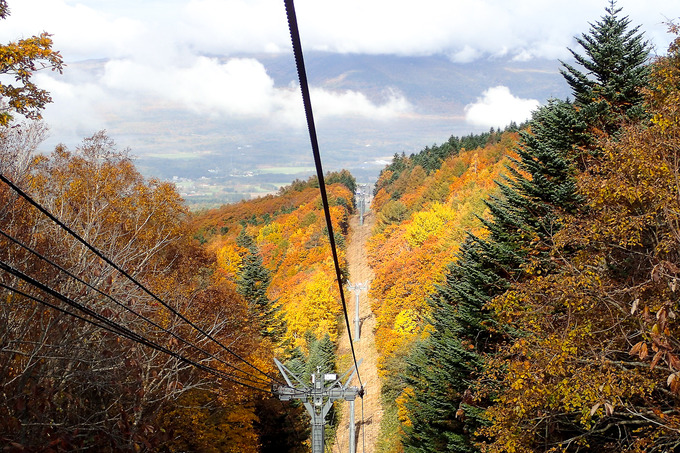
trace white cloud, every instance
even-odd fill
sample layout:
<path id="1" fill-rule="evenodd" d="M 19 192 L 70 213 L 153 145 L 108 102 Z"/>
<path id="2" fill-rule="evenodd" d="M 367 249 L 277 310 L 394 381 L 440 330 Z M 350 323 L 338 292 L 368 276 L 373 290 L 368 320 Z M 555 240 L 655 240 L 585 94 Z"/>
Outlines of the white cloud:
<path id="1" fill-rule="evenodd" d="M 283 0 L 188 0 L 182 11 L 183 17 L 178 19 L 182 25 L 178 31 L 194 47 L 204 52 L 223 54 L 243 52 L 274 52 L 289 51 L 290 43 Z"/>
<path id="2" fill-rule="evenodd" d="M 54 49 L 59 50 L 67 59 L 92 58 L 102 58 L 128 54 L 134 49 L 142 45 L 147 28 L 144 18 L 129 17 L 125 14 L 107 14 L 96 9 L 97 2 L 70 2 L 63 0 L 9 0 L 10 17 L 3 21 L 0 39 L 7 41 L 30 36 L 46 31 L 51 34 L 54 42 Z"/>
<path id="3" fill-rule="evenodd" d="M 169 101 L 199 113 L 212 114 L 223 114 L 247 117 L 268 116 L 273 108 L 274 86 L 273 81 L 266 73 L 265 69 L 257 60 L 241 58 L 231 59 L 223 64 L 214 58 L 198 57 L 188 66 L 179 67 L 171 66 L 153 66 L 131 60 L 115 60 L 107 63 L 102 81 L 107 88 L 129 95 L 144 96 L 150 101 Z"/>
<path id="4" fill-rule="evenodd" d="M 120 107 L 142 109 L 150 107 L 190 111 L 197 115 L 218 118 L 269 120 L 294 126 L 304 126 L 305 122 L 300 91 L 298 86 L 277 87 L 260 62 L 252 58 L 233 58 L 223 61 L 216 58 L 195 57 L 185 61 L 183 65 L 162 65 L 150 64 L 132 59 L 115 59 L 102 64 L 102 70 L 93 70 L 90 65 L 71 67 L 68 80 L 57 79 L 50 73 L 41 73 L 37 83 L 51 92 L 57 107 L 52 107 L 45 116 L 58 127 L 62 127 L 57 110 L 67 118 L 84 117 L 87 123 L 78 126 L 104 127 L 102 116 L 97 114 L 99 107 L 113 112 Z M 362 93 L 355 91 L 336 92 L 312 87 L 311 92 L 315 115 L 318 119 L 348 116 L 379 120 L 386 120 L 410 111 L 411 106 L 404 96 L 395 92 L 387 92 L 383 102 L 374 102 Z"/>
<path id="5" fill-rule="evenodd" d="M 394 118 L 404 113 L 410 112 L 412 108 L 410 104 L 404 96 L 397 93 L 390 93 L 386 102 L 379 104 L 372 102 L 362 93 L 350 90 L 338 93 L 319 89 L 312 89 L 310 95 L 311 96 L 314 110 L 319 112 L 315 115 L 320 118 L 344 116 L 352 116 L 363 117 L 376 120 L 386 120 Z"/>
<path id="6" fill-rule="evenodd" d="M 480 55 L 479 50 L 475 49 L 468 45 L 465 45 L 463 49 L 454 52 L 450 54 L 450 58 L 453 62 L 460 63 L 468 63 L 473 61 L 477 59 Z"/>
<path id="7" fill-rule="evenodd" d="M 341 2 L 314 0 L 298 0 L 295 7 L 305 50 L 316 49 L 337 52 L 410 55 L 439 54 L 451 55 L 458 61 L 471 61 L 478 58 L 503 55 L 523 59 L 531 57 L 555 58 L 567 56 L 566 46 L 574 46 L 572 37 L 588 30 L 589 24 L 603 15 L 607 1 L 577 0 L 570 1 L 520 0 L 509 2 L 505 0 L 420 0 L 417 5 L 405 0 L 348 0 Z M 290 43 L 283 1 L 277 0 L 8 0 L 12 14 L 0 30 L 0 39 L 4 41 L 46 30 L 54 34 L 55 46 L 71 61 L 84 58 L 119 58 L 137 55 L 149 58 L 170 59 L 180 53 L 230 55 L 247 52 L 290 52 Z M 642 28 L 663 53 L 671 38 L 663 24 L 665 18 L 677 17 L 677 0 L 619 0 L 617 4 L 634 24 L 642 24 Z"/>
<path id="8" fill-rule="evenodd" d="M 99 85 L 88 82 L 84 82 L 76 84 L 70 83 L 57 79 L 49 73 L 40 73 L 36 75 L 36 84 L 50 92 L 53 102 L 48 104 L 43 114 L 44 119 L 51 129 L 58 131 L 60 137 L 78 138 L 85 134 L 89 134 L 94 131 L 106 128 L 106 115 L 100 109 L 105 104 L 105 110 L 117 110 L 118 101 L 103 90 Z"/>
<path id="9" fill-rule="evenodd" d="M 539 105 L 539 101 L 531 99 L 522 99 L 512 95 L 509 89 L 504 86 L 498 86 L 487 89 L 475 103 L 469 104 L 465 107 L 465 118 L 467 122 L 475 126 L 496 127 L 504 127 L 513 121 L 519 123 L 530 118 L 532 113 Z"/>
<path id="10" fill-rule="evenodd" d="M 242 57 L 249 54 L 291 52 L 285 11 L 282 0 L 8 0 L 11 14 L 0 26 L 0 43 L 48 31 L 53 34 L 54 44 L 68 64 L 62 77 L 55 80 L 54 74 L 40 74 L 39 85 L 51 91 L 55 101 L 44 114 L 54 128 L 93 130 L 106 126 L 106 118 L 123 117 L 124 110 L 162 109 L 220 117 L 267 120 L 273 123 L 301 126 L 305 124 L 298 87 L 276 85 L 258 60 Z M 518 60 L 567 57 L 566 46 L 574 47 L 573 36 L 588 31 L 590 22 L 598 21 L 609 1 L 584 0 L 556 1 L 534 0 L 419 0 L 418 4 L 405 0 L 346 0 L 338 3 L 325 0 L 296 0 L 296 9 L 304 49 L 337 52 L 408 55 L 443 54 L 460 63 L 501 56 Z M 413 110 L 408 100 L 398 93 L 388 94 L 380 103 L 358 91 L 330 91 L 313 88 L 312 100 L 317 118 L 356 117 L 384 120 L 399 118 Z M 487 90 L 479 101 L 465 108 L 468 123 L 495 127 L 525 119 L 538 102 L 515 98 L 506 88 L 498 87 Z M 663 54 L 671 38 L 662 22 L 678 15 L 677 0 L 618 0 L 617 5 L 643 30 Z M 87 59 L 106 59 L 108 65 L 81 70 L 77 62 Z"/>

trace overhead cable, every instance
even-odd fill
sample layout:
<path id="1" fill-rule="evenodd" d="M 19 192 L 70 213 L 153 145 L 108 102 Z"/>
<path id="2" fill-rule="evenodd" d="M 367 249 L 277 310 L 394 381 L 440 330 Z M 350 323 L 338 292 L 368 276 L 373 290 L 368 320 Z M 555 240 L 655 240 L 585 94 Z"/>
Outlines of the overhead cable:
<path id="1" fill-rule="evenodd" d="M 33 286 L 96 320 L 89 319 L 58 307 L 48 302 L 6 285 L 0 284 L 4 288 L 22 295 L 63 313 L 72 316 L 115 334 L 164 353 L 187 364 L 250 389 L 270 393 L 270 391 L 242 382 L 244 378 L 231 375 L 204 364 L 197 362 L 158 344 L 151 340 L 103 316 L 91 309 L 79 303 L 6 263 L 0 260 L 0 269 Z"/>
<path id="2" fill-rule="evenodd" d="M 360 395 L 363 399 L 363 386 L 359 373 L 356 356 L 351 334 L 351 330 L 342 282 L 342 276 L 332 224 L 332 220 L 326 190 L 323 171 L 313 113 L 300 36 L 296 16 L 293 0 L 284 0 L 297 70 L 302 94 L 304 107 L 315 164 L 327 227 L 341 300 L 352 354 L 357 373 L 357 377 L 361 388 Z"/>
<path id="3" fill-rule="evenodd" d="M 0 173 L 0 180 L 6 184 L 14 191 L 65 231 L 86 247 L 93 253 L 119 272 L 148 295 L 172 312 L 176 316 L 188 324 L 204 336 L 214 342 L 229 353 L 269 379 L 277 380 L 276 379 L 260 369 L 249 361 L 233 351 L 199 326 L 194 323 L 164 301 L 131 275 L 115 263 L 95 247 L 65 224 L 35 200 L 6 177 Z"/>
<path id="4" fill-rule="evenodd" d="M 260 381 L 269 382 L 262 378 L 242 370 L 234 365 L 227 362 L 171 331 L 161 326 L 154 321 L 118 300 L 109 294 L 102 291 L 74 274 L 17 239 L 0 229 L 0 234 L 9 240 L 13 242 L 59 270 L 75 280 L 113 302 L 115 304 L 148 323 L 154 327 L 170 335 L 179 341 L 192 348 L 234 370 Z"/>

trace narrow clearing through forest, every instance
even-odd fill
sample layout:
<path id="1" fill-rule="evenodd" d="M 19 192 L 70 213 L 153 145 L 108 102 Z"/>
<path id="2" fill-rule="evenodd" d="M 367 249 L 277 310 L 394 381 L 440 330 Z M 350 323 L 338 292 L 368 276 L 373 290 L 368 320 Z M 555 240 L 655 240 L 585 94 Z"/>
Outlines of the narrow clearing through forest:
<path id="1" fill-rule="evenodd" d="M 375 451 L 383 412 L 380 399 L 381 385 L 377 371 L 377 353 L 374 340 L 375 318 L 371 310 L 371 305 L 367 289 L 360 292 L 359 315 L 361 323 L 360 339 L 354 343 L 357 360 L 363 359 L 359 371 L 365 391 L 363 402 L 363 424 L 362 420 L 362 400 L 358 397 L 355 404 L 355 420 L 357 443 L 356 453 L 371 453 Z M 373 214 L 369 211 L 364 215 L 364 224 L 359 226 L 359 215 L 352 216 L 350 220 L 351 233 L 347 253 L 351 283 L 370 283 L 373 277 L 373 273 L 368 264 L 366 253 L 366 244 L 374 224 Z M 349 453 L 349 403 L 343 403 L 341 414 L 332 453 Z M 344 322 L 339 336 L 338 357 L 349 358 L 341 363 L 351 363 L 351 351 Z M 355 337 L 355 293 L 347 290 L 346 297 L 353 338 Z M 351 385 L 360 385 L 355 377 Z M 339 372 L 344 373 L 345 369 L 340 369 Z"/>

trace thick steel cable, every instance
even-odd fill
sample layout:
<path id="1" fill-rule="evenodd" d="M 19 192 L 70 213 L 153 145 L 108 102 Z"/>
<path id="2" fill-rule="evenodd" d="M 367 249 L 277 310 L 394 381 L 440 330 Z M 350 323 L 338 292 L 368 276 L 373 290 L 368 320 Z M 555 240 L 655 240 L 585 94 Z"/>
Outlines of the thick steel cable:
<path id="1" fill-rule="evenodd" d="M 31 285 L 102 323 L 102 325 L 91 320 L 55 306 L 45 301 L 2 284 L 1 286 L 25 296 L 37 302 L 56 309 L 65 314 L 70 315 L 120 336 L 164 353 L 189 365 L 248 388 L 266 393 L 272 392 L 247 384 L 238 380 L 243 378 L 230 375 L 211 367 L 194 361 L 164 347 L 105 317 L 64 295 L 7 264 L 0 260 L 0 269 Z"/>
<path id="2" fill-rule="evenodd" d="M 303 100 L 309 133 L 324 211 L 336 274 L 351 350 L 359 383 L 361 388 L 359 394 L 363 398 L 364 391 L 358 368 L 354 345 L 352 338 L 350 325 L 343 287 L 342 277 L 332 224 L 332 220 L 326 190 L 322 166 L 309 89 L 297 20 L 293 0 L 284 0 L 294 54 Z"/>
<path id="3" fill-rule="evenodd" d="M 112 296 L 104 292 L 87 282 L 22 242 L 0 229 L 0 234 L 9 240 L 23 248 L 85 286 L 110 300 L 115 304 L 145 321 L 154 327 L 170 335 L 179 341 L 209 357 L 236 371 L 252 378 L 252 379 L 242 377 L 240 378 L 254 383 L 269 382 L 264 379 L 247 372 L 215 356 L 211 353 L 183 338 L 177 334 L 161 326 L 149 318 L 116 299 Z"/>
<path id="4" fill-rule="evenodd" d="M 86 247 L 93 253 L 111 266 L 151 297 L 169 310 L 176 316 L 188 324 L 197 331 L 252 368 L 270 379 L 281 382 L 260 369 L 216 339 L 211 335 L 176 310 L 147 288 L 141 283 L 115 263 L 109 258 L 65 224 L 6 177 L 0 173 L 0 180 L 6 184 L 14 191 L 51 220 Z"/>

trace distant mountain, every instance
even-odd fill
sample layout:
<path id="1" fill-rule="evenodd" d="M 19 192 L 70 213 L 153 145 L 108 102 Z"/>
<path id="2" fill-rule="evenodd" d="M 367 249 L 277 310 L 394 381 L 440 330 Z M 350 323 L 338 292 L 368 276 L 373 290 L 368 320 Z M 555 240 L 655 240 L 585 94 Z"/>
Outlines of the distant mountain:
<path id="1" fill-rule="evenodd" d="M 477 101 L 488 88 L 500 85 L 508 87 L 513 95 L 543 103 L 551 97 L 566 98 L 569 90 L 559 73 L 559 62 L 542 60 L 520 62 L 502 58 L 484 60 L 466 64 L 454 63 L 444 56 L 401 57 L 390 55 L 367 55 L 309 52 L 304 56 L 310 85 L 337 91 L 354 90 L 362 93 L 376 103 L 384 102 L 391 89 L 404 96 L 414 108 L 413 113 L 387 122 L 362 118 L 327 118 L 317 124 L 324 167 L 327 171 L 348 168 L 361 181 L 374 180 L 386 160 L 396 153 L 414 153 L 429 145 L 446 141 L 450 136 L 481 132 L 489 129 L 472 126 L 464 120 L 466 105 Z M 122 146 L 129 146 L 138 158 L 138 164 L 144 173 L 163 178 L 213 178 L 217 175 L 240 174 L 264 169 L 275 176 L 266 181 L 277 185 L 311 174 L 312 160 L 307 130 L 272 124 L 267 121 L 198 116 L 163 105 L 152 105 L 125 111 L 106 112 L 109 134 Z M 277 87 L 289 86 L 298 80 L 292 55 L 257 54 L 238 57 L 255 58 L 263 64 Z M 69 66 L 94 78 L 101 73 L 105 61 L 89 61 Z"/>
<path id="2" fill-rule="evenodd" d="M 559 72 L 560 63 L 555 60 L 514 61 L 504 58 L 482 60 L 471 63 L 455 63 L 443 55 L 415 57 L 402 57 L 390 55 L 343 54 L 311 52 L 304 57 L 310 84 L 336 90 L 354 90 L 362 92 L 375 101 L 379 101 L 386 86 L 396 88 L 424 112 L 462 115 L 464 106 L 475 101 L 488 88 L 500 85 L 507 86 L 516 97 L 537 99 L 542 102 L 551 97 L 565 98 L 569 92 Z M 286 85 L 298 79 L 291 55 L 262 55 L 247 55 L 258 59 L 265 66 L 277 85 Z"/>

